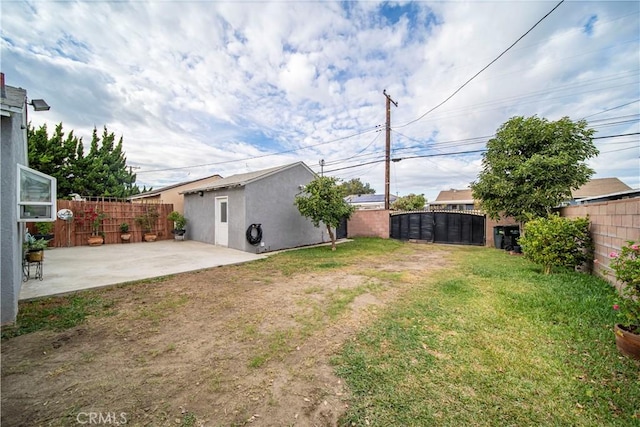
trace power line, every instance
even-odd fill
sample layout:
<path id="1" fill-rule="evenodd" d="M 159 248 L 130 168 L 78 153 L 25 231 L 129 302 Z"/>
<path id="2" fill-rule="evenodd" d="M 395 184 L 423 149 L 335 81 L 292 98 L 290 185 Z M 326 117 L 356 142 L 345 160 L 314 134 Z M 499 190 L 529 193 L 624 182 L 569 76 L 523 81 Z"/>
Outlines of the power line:
<path id="1" fill-rule="evenodd" d="M 640 101 L 640 99 L 636 99 L 636 100 L 623 104 L 595 113 L 584 117 L 581 119 L 585 119 L 589 117 L 590 117 L 606 112 L 626 106 L 634 103 Z"/>
<path id="2" fill-rule="evenodd" d="M 565 0 L 561 0 L 558 4 L 539 20 L 528 30 L 506 49 L 462 85 L 457 89 L 448 97 L 443 101 L 419 117 L 403 125 L 396 127 L 399 128 L 404 127 L 416 122 L 420 120 L 430 113 L 438 108 L 444 104 L 464 88 L 468 84 L 484 71 L 497 61 L 517 44 L 521 40 L 527 35 L 545 19 L 559 7 Z"/>
<path id="3" fill-rule="evenodd" d="M 273 156 L 283 154 L 299 151 L 306 149 L 328 144 L 368 133 L 377 130 L 378 126 L 376 127 L 343 137 L 320 143 L 297 148 L 278 152 L 244 158 L 224 161 L 195 165 L 179 167 L 160 169 L 151 170 L 138 172 L 137 174 L 146 173 L 159 172 L 188 169 L 225 164 L 243 161 L 251 160 Z"/>
<path id="4" fill-rule="evenodd" d="M 614 138 L 619 137 L 636 135 L 640 135 L 640 132 L 634 132 L 636 133 L 631 133 L 612 135 L 608 136 L 594 137 L 591 139 L 599 139 Z"/>
<path id="5" fill-rule="evenodd" d="M 410 156 L 392 159 L 392 161 L 398 161 L 419 158 L 440 157 L 482 153 L 487 151 L 486 147 L 485 149 L 463 151 L 442 153 L 429 154 Z M 328 173 L 370 165 L 372 164 L 384 162 L 384 158 L 359 164 L 346 166 L 330 170 L 324 173 Z M 597 137 L 591 139 L 604 139 L 613 138 L 636 135 L 640 135 L 639 131 L 634 133 L 621 134 Z M 631 147 L 613 151 L 620 151 L 635 148 L 637 147 Z"/>

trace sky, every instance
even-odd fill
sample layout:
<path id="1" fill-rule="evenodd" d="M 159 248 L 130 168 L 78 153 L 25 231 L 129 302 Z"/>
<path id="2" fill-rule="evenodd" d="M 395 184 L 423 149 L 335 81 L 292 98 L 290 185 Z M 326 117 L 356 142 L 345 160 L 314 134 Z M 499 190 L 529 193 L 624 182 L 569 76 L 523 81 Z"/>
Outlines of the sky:
<path id="1" fill-rule="evenodd" d="M 302 161 L 317 172 L 347 180 L 357 177 L 383 195 L 384 185 L 386 92 L 398 105 L 391 105 L 391 194 L 423 194 L 432 202 L 440 190 L 467 188 L 482 168 L 481 152 L 499 127 L 511 117 L 537 115 L 554 121 L 566 116 L 573 120 L 586 119 L 594 130 L 600 156 L 587 162 L 596 172 L 594 178 L 617 177 L 633 188 L 640 188 L 640 135 L 612 136 L 640 132 L 640 3 L 635 1 L 565 1 L 507 52 L 465 86 L 461 87 L 529 30 L 559 2 L 542 1 L 338 2 L 322 1 L 25 1 L 1 0 L 1 61 L 6 84 L 27 89 L 29 99 L 44 98 L 52 110 L 28 113 L 34 127 L 46 124 L 51 133 L 58 122 L 89 144 L 94 126 L 122 136 L 128 164 L 137 175 L 137 185 L 157 188 L 216 174 L 226 176 Z"/>

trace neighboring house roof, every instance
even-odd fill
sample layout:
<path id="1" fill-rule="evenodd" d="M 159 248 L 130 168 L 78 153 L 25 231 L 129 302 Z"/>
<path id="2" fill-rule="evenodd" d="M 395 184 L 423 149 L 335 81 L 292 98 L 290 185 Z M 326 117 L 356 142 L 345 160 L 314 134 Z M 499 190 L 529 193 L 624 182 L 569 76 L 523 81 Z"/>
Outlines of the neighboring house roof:
<path id="1" fill-rule="evenodd" d="M 385 203 L 385 194 L 364 194 L 362 195 L 350 195 L 345 197 L 345 201 L 352 204 L 373 203 Z M 398 198 L 394 195 L 390 195 L 389 198 L 390 202 L 393 202 Z"/>
<path id="2" fill-rule="evenodd" d="M 590 197 L 595 197 L 628 191 L 632 189 L 617 178 L 599 178 L 591 180 L 576 190 L 572 192 L 573 199 L 580 199 Z M 464 189 L 460 190 L 452 189 L 451 190 L 441 191 L 436 199 L 432 204 L 473 204 L 474 201 L 471 189 Z"/>
<path id="3" fill-rule="evenodd" d="M 169 190 L 182 186 L 195 183 L 199 181 L 205 180 L 217 177 L 222 178 L 219 174 L 215 174 L 210 176 L 190 181 L 178 183 L 157 189 L 131 196 L 129 199 L 137 199 L 158 196 L 162 193 Z"/>
<path id="4" fill-rule="evenodd" d="M 246 173 L 233 175 L 216 181 L 211 185 L 203 187 L 186 190 L 180 194 L 190 194 L 197 193 L 201 191 L 211 191 L 224 188 L 236 187 L 240 187 L 288 169 L 294 167 L 301 165 L 314 175 L 316 174 L 303 162 L 297 162 L 290 164 Z"/>
<path id="5" fill-rule="evenodd" d="M 431 204 L 473 204 L 474 201 L 471 189 L 464 189 L 460 190 L 456 189 L 451 189 L 449 190 L 445 190 L 440 192 L 435 201 Z"/>
<path id="6" fill-rule="evenodd" d="M 572 192 L 573 199 L 580 199 L 589 197 L 593 197 L 612 194 L 631 190 L 633 189 L 621 181 L 617 178 L 600 178 L 596 179 L 593 179 L 588 182 L 576 190 Z"/>
<path id="7" fill-rule="evenodd" d="M 608 194 L 582 198 L 574 202 L 574 204 L 585 204 L 611 200 L 618 200 L 632 198 L 640 198 L 640 189 L 632 189 L 624 191 Z"/>

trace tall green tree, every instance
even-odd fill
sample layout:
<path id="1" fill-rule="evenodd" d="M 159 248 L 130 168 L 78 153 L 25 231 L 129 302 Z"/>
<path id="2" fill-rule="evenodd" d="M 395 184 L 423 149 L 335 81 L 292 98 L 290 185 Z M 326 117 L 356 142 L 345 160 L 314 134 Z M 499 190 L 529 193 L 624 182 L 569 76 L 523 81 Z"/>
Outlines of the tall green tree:
<path id="1" fill-rule="evenodd" d="M 73 131 L 69 133 L 66 138 L 61 123 L 56 126 L 53 135 L 49 138 L 46 125 L 42 125 L 39 129 L 35 130 L 29 125 L 27 129 L 28 139 L 28 158 L 30 167 L 57 178 L 57 193 L 66 196 L 73 191 L 70 178 L 72 178 L 78 146 L 82 146 L 82 140 L 74 136 Z"/>
<path id="2" fill-rule="evenodd" d="M 140 189 L 135 185 L 136 175 L 126 166 L 126 158 L 122 148 L 123 142 L 122 136 L 116 144 L 114 132 L 109 133 L 105 125 L 101 139 L 98 135 L 97 129 L 94 128 L 88 154 L 85 155 L 85 149 L 82 139 L 75 137 L 72 130 L 65 138 L 61 122 L 51 137 L 48 136 L 47 127 L 43 125 L 37 129 L 28 126 L 28 146 L 30 167 L 53 176 L 58 180 L 58 194 L 63 198 L 74 192 L 84 196 L 103 196 L 124 198 L 131 195 L 140 193 Z"/>
<path id="3" fill-rule="evenodd" d="M 571 197 L 571 192 L 588 182 L 594 172 L 585 161 L 598 155 L 598 151 L 592 142 L 594 130 L 587 128 L 587 122 L 583 120 L 575 122 L 566 117 L 554 122 L 533 115 L 527 118 L 523 117 L 513 117 L 502 125 L 487 145 L 487 151 L 483 156 L 483 168 L 475 182 L 471 186 L 474 198 L 480 200 L 481 206 L 491 218 L 498 219 L 501 215 L 514 217 L 521 223 L 533 218 L 548 216 L 553 208 Z"/>
<path id="4" fill-rule="evenodd" d="M 397 210 L 407 211 L 422 210 L 424 209 L 426 203 L 426 199 L 423 193 L 418 195 L 412 193 L 404 196 L 397 198 L 390 208 Z"/>
<path id="5" fill-rule="evenodd" d="M 315 227 L 319 227 L 321 222 L 326 225 L 332 244 L 332 250 L 336 250 L 334 228 L 338 227 L 343 218 L 349 219 L 355 208 L 349 204 L 344 200 L 342 191 L 335 177 L 318 177 L 306 185 L 302 193 L 295 197 L 294 204 L 303 216 L 310 219 Z"/>
<path id="6" fill-rule="evenodd" d="M 375 189 L 371 188 L 369 183 L 364 183 L 358 178 L 354 178 L 350 180 L 342 183 L 338 186 L 341 188 L 343 196 L 356 195 L 371 194 L 375 194 Z"/>

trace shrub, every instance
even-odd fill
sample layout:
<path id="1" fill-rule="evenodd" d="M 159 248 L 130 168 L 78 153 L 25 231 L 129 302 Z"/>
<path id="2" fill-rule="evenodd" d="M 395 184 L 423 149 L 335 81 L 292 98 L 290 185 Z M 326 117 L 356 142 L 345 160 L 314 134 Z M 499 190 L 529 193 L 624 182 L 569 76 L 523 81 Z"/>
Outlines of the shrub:
<path id="1" fill-rule="evenodd" d="M 552 267 L 575 268 L 593 259 L 593 246 L 589 231 L 589 218 L 583 218 L 570 219 L 553 215 L 546 218 L 538 218 L 530 221 L 525 225 L 524 234 L 519 241 L 525 257 L 537 264 L 542 265 L 545 274 L 551 273 Z"/>
<path id="2" fill-rule="evenodd" d="M 185 228 L 187 221 L 185 217 L 177 211 L 173 211 L 168 215 L 167 219 L 170 221 L 174 222 L 175 229 L 178 230 L 182 230 Z"/>
<path id="3" fill-rule="evenodd" d="M 627 246 L 623 246 L 620 253 L 612 252 L 610 255 L 611 260 L 610 267 L 614 270 L 616 279 L 624 286 L 621 290 L 622 298 L 618 304 L 614 305 L 614 309 L 618 310 L 622 325 L 629 331 L 640 328 L 640 245 L 634 241 L 629 241 Z"/>

